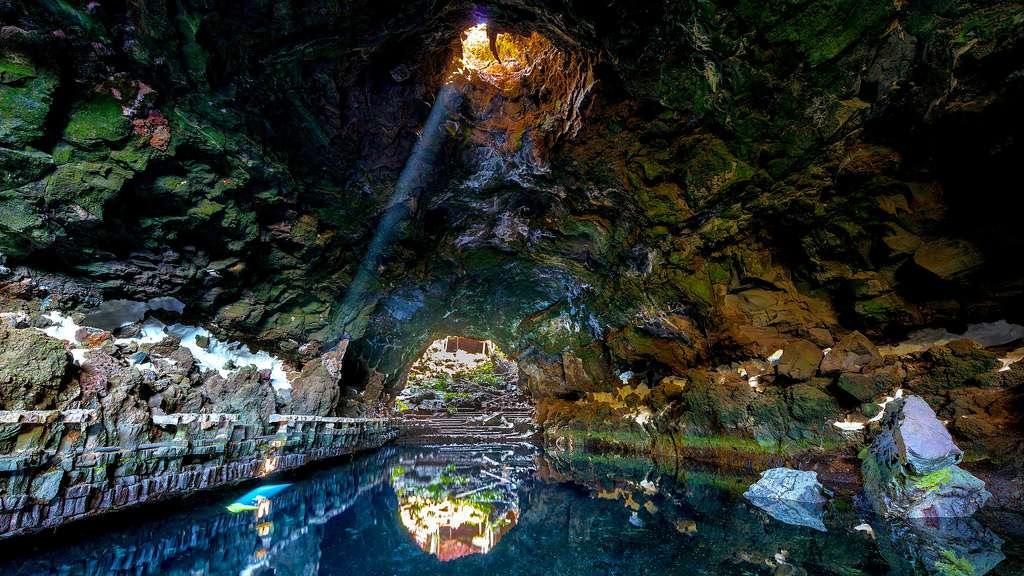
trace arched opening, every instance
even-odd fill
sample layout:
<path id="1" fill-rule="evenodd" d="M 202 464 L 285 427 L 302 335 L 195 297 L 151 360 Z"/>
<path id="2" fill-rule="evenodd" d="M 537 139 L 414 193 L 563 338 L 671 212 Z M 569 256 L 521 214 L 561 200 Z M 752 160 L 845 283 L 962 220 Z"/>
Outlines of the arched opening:
<path id="1" fill-rule="evenodd" d="M 406 437 L 411 443 L 484 443 L 498 441 L 529 440 L 538 433 L 532 423 L 534 414 L 533 400 L 519 387 L 519 371 L 516 362 L 499 349 L 493 341 L 460 336 L 447 336 L 433 341 L 411 367 L 405 385 L 395 399 L 395 411 L 406 424 L 409 432 Z"/>

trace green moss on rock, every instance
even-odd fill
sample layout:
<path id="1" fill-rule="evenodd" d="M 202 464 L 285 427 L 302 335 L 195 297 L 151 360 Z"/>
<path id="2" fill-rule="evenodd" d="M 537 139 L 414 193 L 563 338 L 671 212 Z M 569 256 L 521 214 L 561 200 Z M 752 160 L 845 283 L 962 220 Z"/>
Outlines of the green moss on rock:
<path id="1" fill-rule="evenodd" d="M 6 70 L 7 77 L 12 78 L 11 83 L 0 83 L 0 145 L 15 148 L 22 148 L 41 138 L 44 134 L 46 120 L 53 102 L 53 94 L 58 84 L 56 75 L 45 69 L 32 68 L 31 72 L 26 68 L 27 64 L 14 64 L 7 58 Z"/>
<path id="2" fill-rule="evenodd" d="M 74 162 L 59 167 L 48 179 L 45 191 L 46 200 L 51 205 L 61 205 L 76 204 L 94 216 L 102 218 L 105 203 L 115 197 L 134 173 L 113 165 L 93 162 Z"/>
<path id="3" fill-rule="evenodd" d="M 32 205 L 13 193 L 0 193 L 0 252 L 8 256 L 19 257 L 26 255 L 34 249 L 47 245 L 53 240 L 52 235 L 45 227 L 45 223 Z"/>
<path id="4" fill-rule="evenodd" d="M 15 150 L 0 148 L 0 191 L 9 190 L 40 179 L 49 171 L 53 169 L 53 158 L 47 154 L 32 150 Z"/>
<path id="5" fill-rule="evenodd" d="M 128 119 L 123 115 L 121 105 L 109 95 L 98 95 L 79 105 L 72 114 L 64 133 L 64 139 L 75 145 L 85 147 L 92 147 L 107 143 L 116 143 L 125 139 L 131 131 L 131 125 Z"/>

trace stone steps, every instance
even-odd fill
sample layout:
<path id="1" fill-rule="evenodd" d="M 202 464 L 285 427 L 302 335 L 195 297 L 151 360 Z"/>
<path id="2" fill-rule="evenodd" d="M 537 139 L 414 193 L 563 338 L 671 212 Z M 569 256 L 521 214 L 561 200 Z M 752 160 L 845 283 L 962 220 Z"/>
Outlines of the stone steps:
<path id="1" fill-rule="evenodd" d="M 516 406 L 510 409 L 494 410 L 476 410 L 452 413 L 445 412 L 404 414 L 398 421 L 402 434 L 399 439 L 399 443 L 410 445 L 476 445 L 492 443 L 519 443 L 527 441 L 537 432 L 532 424 L 534 413 L 532 409 Z"/>

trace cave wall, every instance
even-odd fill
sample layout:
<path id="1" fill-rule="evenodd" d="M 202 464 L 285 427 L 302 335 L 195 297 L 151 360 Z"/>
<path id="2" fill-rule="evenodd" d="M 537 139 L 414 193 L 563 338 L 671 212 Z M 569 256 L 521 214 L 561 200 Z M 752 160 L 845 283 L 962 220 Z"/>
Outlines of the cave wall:
<path id="1" fill-rule="evenodd" d="M 406 370 L 432 338 L 449 333 L 492 339 L 520 361 L 526 388 L 555 415 L 580 398 L 643 384 L 652 390 L 668 378 L 715 383 L 707 368 L 767 358 L 777 350 L 806 360 L 857 330 L 878 344 L 899 339 L 915 328 L 1005 319 L 1020 322 L 1024 278 L 1013 260 L 1023 241 L 1016 222 L 1022 200 L 1007 187 L 1020 154 L 1022 7 L 1016 2 L 794 0 L 770 7 L 749 1 L 610 3 L 575 1 L 426 2 L 250 1 L 215 7 L 201 1 L 104 3 L 100 6 L 48 1 L 0 4 L 4 45 L 0 69 L 0 212 L 3 294 L 10 307 L 87 309 L 106 299 L 173 295 L 186 303 L 186 318 L 321 371 L 321 345 L 345 337 L 343 393 L 303 404 L 320 413 L 349 412 L 386 400 L 403 385 Z M 539 32 L 580 65 L 568 78 L 551 69 L 531 79 L 521 95 L 464 84 L 438 161 L 375 272 L 368 301 L 351 333 L 333 334 L 330 322 L 355 275 L 457 48 L 459 32 L 482 18 L 502 32 Z M 819 374 L 816 364 L 773 379 L 786 415 L 810 402 L 836 414 L 836 374 Z M 542 120 L 569 86 L 576 86 L 573 129 Z M 701 431 L 758 434 L 723 417 Z M 730 406 L 713 386 L 687 406 Z M 498 160 L 487 137 L 507 137 Z M 796 434 L 826 431 L 816 423 Z"/>

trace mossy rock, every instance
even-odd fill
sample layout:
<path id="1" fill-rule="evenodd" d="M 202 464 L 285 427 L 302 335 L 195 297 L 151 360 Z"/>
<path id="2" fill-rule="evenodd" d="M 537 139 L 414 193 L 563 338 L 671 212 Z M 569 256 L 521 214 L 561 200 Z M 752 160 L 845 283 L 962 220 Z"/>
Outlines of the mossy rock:
<path id="1" fill-rule="evenodd" d="M 876 297 L 854 303 L 853 311 L 864 325 L 870 327 L 883 327 L 891 325 L 912 325 L 919 321 L 919 313 L 914 305 L 908 302 L 896 293 L 887 293 Z"/>
<path id="2" fill-rule="evenodd" d="M 789 0 L 782 6 L 753 1 L 745 0 L 741 4 L 740 11 L 754 17 L 755 21 L 767 28 L 766 35 L 769 40 L 775 42 L 788 42 L 794 44 L 812 65 L 830 61 L 864 38 L 879 37 L 891 21 L 894 9 L 892 2 L 879 2 L 875 0 Z"/>
<path id="3" fill-rule="evenodd" d="M 36 77 L 36 68 L 28 58 L 23 55 L 15 53 L 4 53 L 0 55 L 0 84 L 15 84 Z"/>
<path id="4" fill-rule="evenodd" d="M 11 83 L 0 83 L 0 145 L 15 148 L 22 148 L 43 137 L 47 118 L 53 102 L 53 94 L 58 84 L 57 76 L 46 69 L 29 68 L 27 63 L 19 61 L 16 65 L 9 59 L 0 59 L 4 71 L 0 73 L 11 79 Z"/>
<path id="5" fill-rule="evenodd" d="M 53 158 L 47 154 L 33 150 L 15 150 L 0 148 L 0 191 L 12 189 L 43 178 L 54 166 Z"/>
<path id="6" fill-rule="evenodd" d="M 670 182 L 666 182 L 650 187 L 641 187 L 636 192 L 637 201 L 647 217 L 655 223 L 678 227 L 684 224 L 693 214 L 683 198 L 683 193 L 679 186 Z"/>
<path id="7" fill-rule="evenodd" d="M 916 392 L 939 394 L 949 390 L 966 386 L 994 386 L 998 380 L 994 371 L 1000 363 L 995 354 L 966 340 L 959 340 L 940 347 L 933 348 L 924 353 L 922 357 L 928 367 L 911 380 L 908 386 Z"/>
<path id="8" fill-rule="evenodd" d="M 114 165 L 90 162 L 76 162 L 61 166 L 51 175 L 46 184 L 45 196 L 49 205 L 77 204 L 94 216 L 102 218 L 106 202 L 116 197 L 133 173 Z"/>
<path id="9" fill-rule="evenodd" d="M 197 221 L 197 224 L 202 224 L 211 220 L 224 212 L 224 205 L 204 198 L 198 205 L 188 210 L 188 215 Z"/>
<path id="10" fill-rule="evenodd" d="M 734 156 L 723 141 L 709 135 L 692 138 L 687 145 L 691 152 L 684 165 L 685 181 L 690 203 L 695 209 L 700 210 L 707 208 L 721 198 L 722 194 L 731 187 L 751 179 L 754 174 L 754 169 Z"/>
<path id="11" fill-rule="evenodd" d="M 825 425 L 838 419 L 841 411 L 834 398 L 825 391 L 824 387 L 825 381 L 799 384 L 787 388 L 786 393 L 792 416 L 797 422 L 826 429 Z"/>
<path id="12" fill-rule="evenodd" d="M 64 132 L 64 139 L 74 145 L 89 148 L 104 144 L 117 143 L 122 141 L 131 133 L 131 122 L 123 115 L 121 104 L 109 95 L 97 95 L 91 99 L 78 105 L 74 111 Z"/>
<path id="13" fill-rule="evenodd" d="M 838 380 L 838 387 L 845 392 L 853 399 L 857 400 L 864 403 L 889 390 L 885 379 L 866 374 L 854 373 L 842 373 Z"/>
<path id="14" fill-rule="evenodd" d="M 10 193 L 0 193 L 0 252 L 7 256 L 20 257 L 26 255 L 34 249 L 49 245 L 53 240 L 53 235 L 45 226 L 45 222 L 33 206 L 16 195 Z"/>

